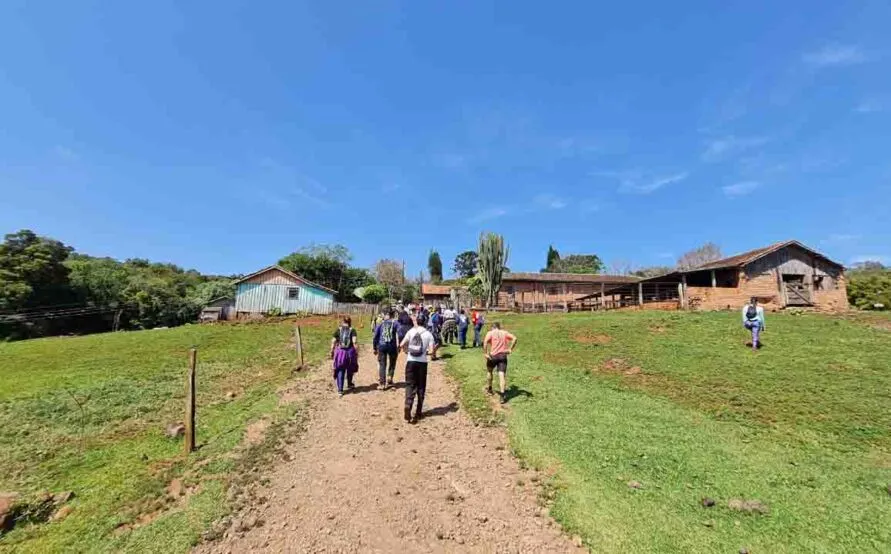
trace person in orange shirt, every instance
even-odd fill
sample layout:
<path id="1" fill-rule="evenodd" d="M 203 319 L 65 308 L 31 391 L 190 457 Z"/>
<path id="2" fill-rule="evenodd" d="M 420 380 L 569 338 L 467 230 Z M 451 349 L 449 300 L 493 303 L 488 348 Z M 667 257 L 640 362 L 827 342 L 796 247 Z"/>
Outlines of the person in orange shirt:
<path id="1" fill-rule="evenodd" d="M 516 346 L 517 340 L 516 336 L 502 329 L 500 322 L 493 322 L 493 328 L 486 335 L 483 341 L 483 345 L 488 375 L 488 382 L 487 393 L 493 394 L 492 384 L 493 380 L 493 371 L 497 370 L 499 376 L 500 394 L 500 401 L 503 405 L 506 401 L 506 376 L 508 357 Z"/>

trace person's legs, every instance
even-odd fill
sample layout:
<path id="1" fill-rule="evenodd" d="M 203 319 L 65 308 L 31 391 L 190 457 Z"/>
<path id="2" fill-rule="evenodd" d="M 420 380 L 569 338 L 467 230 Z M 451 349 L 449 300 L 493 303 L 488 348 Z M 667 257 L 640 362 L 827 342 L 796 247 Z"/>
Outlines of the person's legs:
<path id="1" fill-rule="evenodd" d="M 466 348 L 467 327 L 462 327 L 464 328 L 459 328 L 459 333 L 458 331 L 459 338 L 458 342 L 459 342 L 461 350 Z"/>
<path id="2" fill-rule="evenodd" d="M 497 368 L 498 373 L 499 377 L 500 395 L 500 399 L 502 403 L 506 402 L 506 383 L 507 361 L 506 357 L 498 363 Z"/>
<path id="3" fill-rule="evenodd" d="M 409 361 L 406 365 L 405 375 L 406 385 L 404 412 L 404 418 L 407 422 L 411 420 L 411 412 L 417 392 L 416 383 L 416 362 Z"/>
<path id="4" fill-rule="evenodd" d="M 397 351 L 392 351 L 387 354 L 389 359 L 387 381 L 388 384 L 392 384 L 395 373 L 396 364 L 398 355 Z"/>
<path id="5" fill-rule="evenodd" d="M 415 415 L 415 419 L 418 419 L 422 417 L 423 405 L 425 397 L 427 379 L 428 367 L 427 363 L 421 363 L 416 371 L 417 396 L 418 400 L 417 405 L 417 409 Z"/>
<path id="6" fill-rule="evenodd" d="M 755 322 L 752 326 L 752 344 L 753 350 L 757 350 L 758 348 L 760 337 L 760 322 Z"/>
<path id="7" fill-rule="evenodd" d="M 492 389 L 493 381 L 493 374 L 494 366 L 491 362 L 491 360 L 487 360 L 486 366 L 487 366 L 487 394 L 493 394 L 493 387 Z"/>
<path id="8" fill-rule="evenodd" d="M 474 329 L 474 336 L 473 347 L 478 347 L 482 346 L 481 339 L 481 326 L 475 326 Z"/>
<path id="9" fill-rule="evenodd" d="M 344 383 L 344 379 L 346 371 L 345 367 L 339 367 L 335 369 L 334 376 L 337 389 L 338 393 L 343 393 Z"/>
<path id="10" fill-rule="evenodd" d="M 387 356 L 387 352 L 380 350 L 378 352 L 379 374 L 379 384 L 382 388 L 386 383 Z"/>

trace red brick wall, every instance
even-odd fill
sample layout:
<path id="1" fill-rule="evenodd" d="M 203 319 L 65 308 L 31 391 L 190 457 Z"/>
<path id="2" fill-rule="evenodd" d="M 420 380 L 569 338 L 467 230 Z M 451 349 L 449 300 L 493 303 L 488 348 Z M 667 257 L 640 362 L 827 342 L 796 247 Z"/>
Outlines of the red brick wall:
<path id="1" fill-rule="evenodd" d="M 849 307 L 847 296 L 846 277 L 842 274 L 836 280 L 836 288 L 829 290 L 822 290 L 814 291 L 813 300 L 816 307 L 822 310 L 833 311 L 846 311 Z"/>
<path id="2" fill-rule="evenodd" d="M 600 285 L 592 283 L 578 283 L 570 284 L 534 282 L 530 281 L 511 281 L 504 281 L 498 295 L 498 306 L 511 307 L 515 303 L 522 305 L 528 305 L 555 304 L 572 301 L 600 290 Z M 511 286 L 513 290 L 513 295 L 507 292 Z"/>
<path id="3" fill-rule="evenodd" d="M 741 308 L 753 296 L 757 297 L 767 310 L 776 309 L 783 307 L 783 301 L 778 289 L 775 272 L 747 277 L 745 273 L 741 271 L 739 277 L 738 286 L 729 288 L 719 287 L 687 287 L 688 304 L 692 299 L 698 299 L 697 308 L 705 310 L 717 310 Z"/>

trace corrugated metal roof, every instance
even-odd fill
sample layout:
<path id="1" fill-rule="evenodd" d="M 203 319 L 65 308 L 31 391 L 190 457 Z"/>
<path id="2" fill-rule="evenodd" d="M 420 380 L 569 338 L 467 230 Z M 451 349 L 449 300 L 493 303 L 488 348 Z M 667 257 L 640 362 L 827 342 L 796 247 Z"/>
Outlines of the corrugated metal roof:
<path id="1" fill-rule="evenodd" d="M 633 283 L 638 282 L 640 278 L 631 276 L 617 275 L 593 274 L 550 273 L 549 273 L 508 273 L 502 277 L 502 282 L 513 281 L 525 281 L 546 282 L 569 283 L 604 283 L 608 284 L 625 283 Z"/>
<path id="2" fill-rule="evenodd" d="M 244 277 L 235 282 L 236 285 L 269 271 L 276 270 L 302 282 L 306 285 L 336 294 L 336 291 L 321 285 L 310 281 L 277 265 L 273 265 L 260 270 Z"/>
<path id="3" fill-rule="evenodd" d="M 737 267 L 741 267 L 749 264 L 765 256 L 783 248 L 790 246 L 796 246 L 809 252 L 839 267 L 844 266 L 832 260 L 813 249 L 806 246 L 795 240 L 788 240 L 732 256 L 711 262 L 709 262 L 688 270 L 682 271 L 682 273 L 688 273 L 696 271 Z"/>

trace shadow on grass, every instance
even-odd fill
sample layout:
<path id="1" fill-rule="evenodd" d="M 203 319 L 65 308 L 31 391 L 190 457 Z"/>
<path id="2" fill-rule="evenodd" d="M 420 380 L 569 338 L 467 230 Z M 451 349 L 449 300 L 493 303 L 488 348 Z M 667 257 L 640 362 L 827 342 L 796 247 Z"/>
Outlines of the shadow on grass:
<path id="1" fill-rule="evenodd" d="M 520 388 L 515 385 L 511 385 L 505 393 L 505 402 L 509 402 L 511 399 L 522 396 L 525 397 L 530 398 L 534 396 L 531 392 Z"/>

